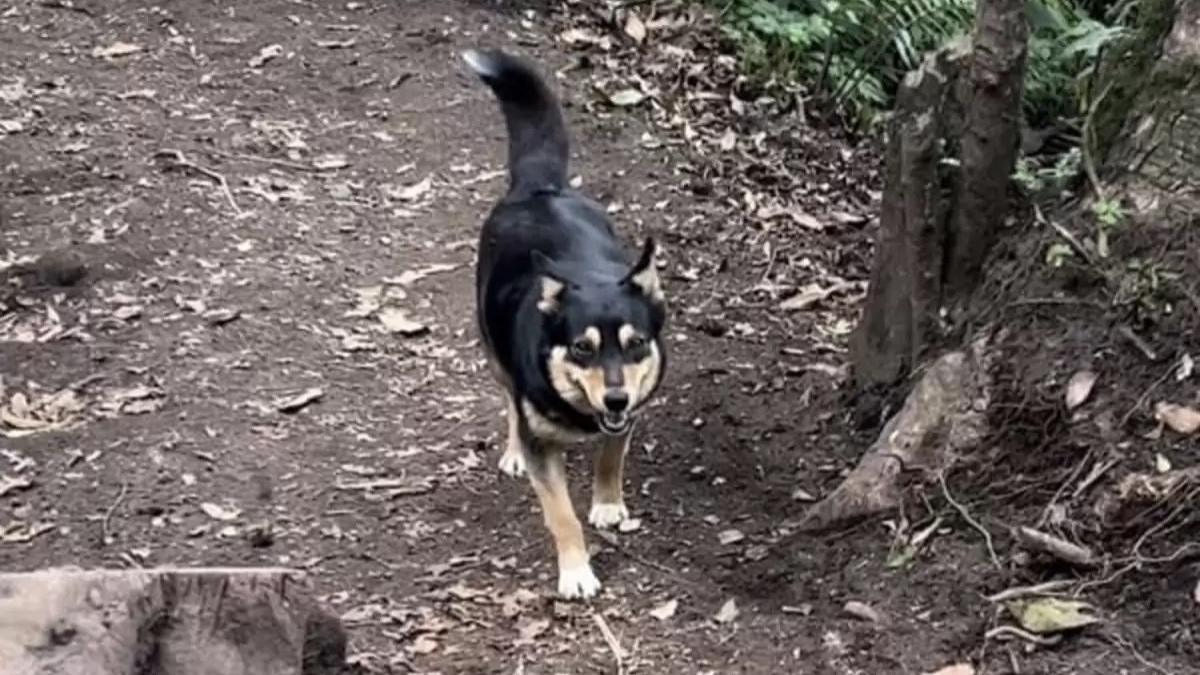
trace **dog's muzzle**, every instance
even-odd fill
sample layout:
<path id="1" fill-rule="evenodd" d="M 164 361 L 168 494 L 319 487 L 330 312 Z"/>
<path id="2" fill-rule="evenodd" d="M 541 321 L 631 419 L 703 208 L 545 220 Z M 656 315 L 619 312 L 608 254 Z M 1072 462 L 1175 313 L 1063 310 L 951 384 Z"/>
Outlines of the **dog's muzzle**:
<path id="1" fill-rule="evenodd" d="M 632 416 L 627 412 L 623 411 L 621 412 L 605 412 L 596 416 L 597 422 L 599 427 L 602 432 L 608 435 L 618 436 L 627 432 L 630 428 L 632 424 Z"/>

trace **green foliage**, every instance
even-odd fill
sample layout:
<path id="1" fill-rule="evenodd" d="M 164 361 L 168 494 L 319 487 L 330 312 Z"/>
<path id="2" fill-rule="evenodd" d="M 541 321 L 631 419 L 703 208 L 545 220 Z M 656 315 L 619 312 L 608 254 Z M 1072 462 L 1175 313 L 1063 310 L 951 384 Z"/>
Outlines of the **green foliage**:
<path id="1" fill-rule="evenodd" d="M 1059 192 L 1066 189 L 1070 180 L 1079 174 L 1082 157 L 1081 149 L 1077 145 L 1057 157 L 1044 159 L 1026 156 L 1019 157 L 1013 176 L 1015 183 L 1031 197 L 1035 197 L 1044 192 L 1050 191 Z"/>
<path id="2" fill-rule="evenodd" d="M 858 121 L 871 125 L 889 105 L 904 74 L 918 66 L 923 55 L 972 30 L 975 8 L 974 0 L 726 0 L 724 28 L 739 46 L 747 69 L 754 74 L 788 76 L 808 83 L 816 94 L 850 112 Z M 1122 34 L 1123 29 L 1107 26 L 1066 0 L 1040 0 L 1030 3 L 1031 38 L 1025 100 L 1029 120 L 1046 120 L 1079 110 L 1079 91 L 1103 46 Z"/>

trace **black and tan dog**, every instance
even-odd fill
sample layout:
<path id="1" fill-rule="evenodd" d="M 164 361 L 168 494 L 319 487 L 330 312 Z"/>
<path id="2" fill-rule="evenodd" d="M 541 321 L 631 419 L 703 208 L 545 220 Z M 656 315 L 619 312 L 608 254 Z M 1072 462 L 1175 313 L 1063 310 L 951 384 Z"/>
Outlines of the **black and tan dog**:
<path id="1" fill-rule="evenodd" d="M 509 139 L 509 189 L 485 220 L 479 242 L 476 274 L 478 323 L 489 364 L 507 399 L 508 436 L 499 468 L 513 477 L 528 472 L 558 552 L 558 592 L 565 597 L 591 597 L 601 587 L 592 570 L 581 527 L 568 492 L 563 453 L 566 444 L 599 435 L 601 448 L 595 466 L 590 523 L 598 527 L 613 527 L 629 517 L 623 494 L 623 469 L 634 421 L 662 380 L 666 356 L 661 337 L 666 315 L 665 300 L 654 263 L 657 248 L 648 238 L 636 262 L 629 264 L 603 206 L 568 187 L 568 135 L 557 98 L 530 63 L 503 52 L 472 50 L 462 54 L 467 64 L 493 91 L 502 108 Z"/>

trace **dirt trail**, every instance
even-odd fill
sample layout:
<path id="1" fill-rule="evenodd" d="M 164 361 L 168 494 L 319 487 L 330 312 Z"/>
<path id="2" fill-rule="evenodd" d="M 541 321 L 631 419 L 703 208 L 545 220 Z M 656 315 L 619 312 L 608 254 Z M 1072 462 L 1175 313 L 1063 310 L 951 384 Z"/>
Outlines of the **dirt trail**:
<path id="1" fill-rule="evenodd" d="M 555 602 L 550 551 L 529 488 L 495 471 L 502 408 L 482 367 L 472 328 L 470 259 L 478 221 L 504 185 L 502 126 L 493 100 L 458 64 L 459 50 L 480 43 L 513 45 L 544 60 L 547 72 L 569 63 L 538 24 L 517 13 L 455 2 L 174 2 L 75 3 L 76 10 L 23 1 L 4 11 L 0 29 L 0 118 L 13 121 L 4 137 L 0 254 L 23 255 L 64 247 L 87 262 L 89 275 L 75 288 L 22 291 L 22 309 L 0 317 L 3 389 L 35 396 L 77 385 L 83 411 L 63 413 L 69 428 L 4 440 L 0 473 L 30 477 L 34 484 L 5 493 L 0 568 L 27 569 L 48 565 L 287 564 L 311 569 L 328 602 L 351 626 L 356 661 L 371 672 L 524 673 L 619 672 L 598 624 L 610 625 L 622 649 L 620 672 L 675 673 L 897 673 L 930 670 L 975 655 L 983 621 L 978 593 L 990 590 L 986 556 L 968 532 L 944 534 L 936 554 L 912 570 L 887 569 L 887 537 L 876 528 L 796 546 L 776 547 L 801 509 L 793 490 L 820 492 L 853 460 L 863 440 L 826 412 L 838 394 L 831 370 L 791 370 L 779 361 L 783 347 L 801 353 L 813 345 L 750 307 L 723 316 L 733 330 L 715 330 L 704 308 L 716 288 L 755 284 L 757 273 L 737 268 L 676 282 L 672 369 L 655 419 L 641 432 L 626 485 L 638 530 L 606 537 L 589 529 L 605 591 L 591 606 Z M 578 105 L 589 93 L 568 77 L 561 81 L 576 142 L 574 166 L 593 195 L 622 204 L 621 224 L 630 237 L 652 230 L 664 238 L 676 269 L 733 256 L 716 236 L 681 234 L 663 222 L 721 223 L 721 207 L 683 191 L 668 150 L 641 148 L 643 129 L 632 116 L 588 116 Z M 840 609 L 847 600 L 867 601 L 892 618 L 885 629 L 848 617 Z M 1078 673 L 1116 671 L 1060 653 L 1042 659 L 1045 668 L 1067 659 Z M 585 504 L 587 460 L 572 462 L 577 503 Z M 289 414 L 287 400 L 316 387 L 322 396 Z M 740 614 L 728 621 L 713 618 L 731 598 Z"/>

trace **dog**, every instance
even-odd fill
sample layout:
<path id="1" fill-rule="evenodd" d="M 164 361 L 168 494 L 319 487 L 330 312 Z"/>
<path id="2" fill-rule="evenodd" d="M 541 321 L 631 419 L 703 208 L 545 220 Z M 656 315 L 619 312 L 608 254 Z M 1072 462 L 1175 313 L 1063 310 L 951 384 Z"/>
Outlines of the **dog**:
<path id="1" fill-rule="evenodd" d="M 629 517 L 623 494 L 624 464 L 635 422 L 660 385 L 667 365 L 663 336 L 668 308 L 656 266 L 657 243 L 649 236 L 631 264 L 602 205 L 570 187 L 568 180 L 569 139 L 560 103 L 531 62 L 502 51 L 470 49 L 461 55 L 468 67 L 494 92 L 507 128 L 509 187 L 482 224 L 476 259 L 476 315 L 481 342 L 491 371 L 507 402 L 507 441 L 498 467 L 514 478 L 527 473 L 557 550 L 558 592 L 564 598 L 592 598 L 602 586 L 592 569 L 581 526 L 569 495 L 563 450 L 576 441 L 599 437 L 589 522 L 599 528 L 616 526 Z"/>

